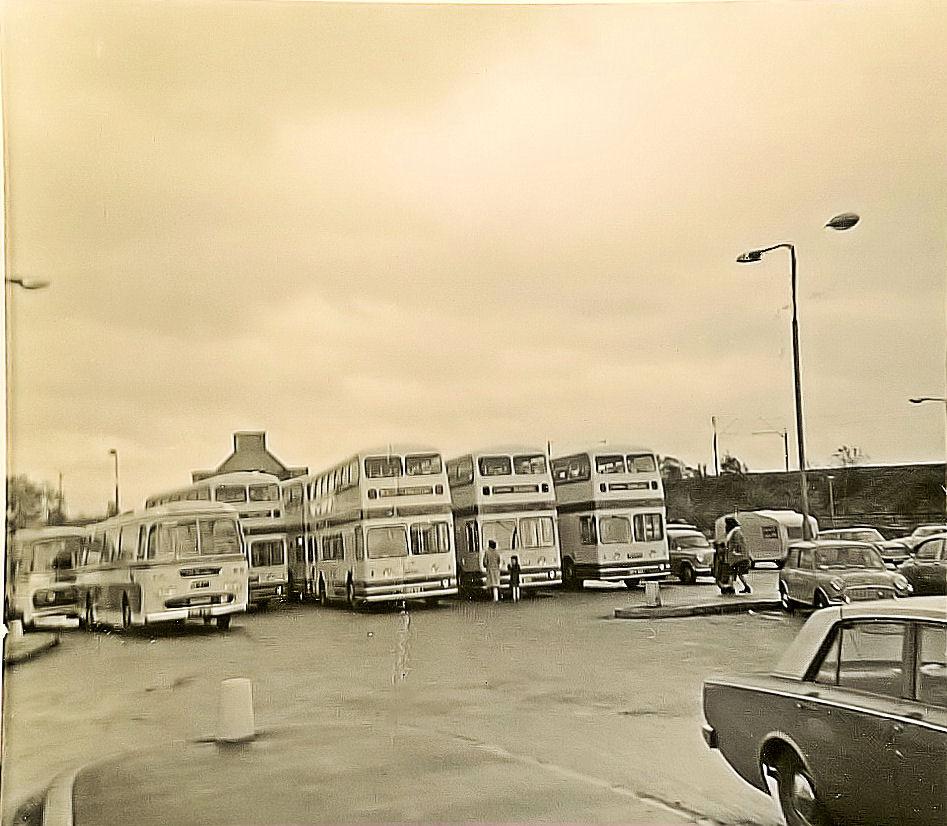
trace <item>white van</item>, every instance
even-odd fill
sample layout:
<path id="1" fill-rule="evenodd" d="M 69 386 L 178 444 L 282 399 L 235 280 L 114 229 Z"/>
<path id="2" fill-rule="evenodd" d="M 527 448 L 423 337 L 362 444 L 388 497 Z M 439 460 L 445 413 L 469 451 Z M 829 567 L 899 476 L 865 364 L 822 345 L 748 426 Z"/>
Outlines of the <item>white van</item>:
<path id="1" fill-rule="evenodd" d="M 757 511 L 742 511 L 722 516 L 715 521 L 715 543 L 723 543 L 726 537 L 725 522 L 727 517 L 735 517 L 743 531 L 752 564 L 763 561 L 774 562 L 780 569 L 784 563 L 789 545 L 803 539 L 802 525 L 803 521 L 802 514 L 788 510 L 761 510 Z M 816 519 L 810 515 L 810 538 L 818 537 L 818 524 Z"/>

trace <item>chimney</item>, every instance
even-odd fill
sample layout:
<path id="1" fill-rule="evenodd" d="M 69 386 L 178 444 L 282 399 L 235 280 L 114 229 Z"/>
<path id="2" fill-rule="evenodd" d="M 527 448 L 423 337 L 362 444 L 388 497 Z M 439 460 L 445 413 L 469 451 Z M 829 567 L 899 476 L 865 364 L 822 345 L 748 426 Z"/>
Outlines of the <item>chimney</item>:
<path id="1" fill-rule="evenodd" d="M 245 432 L 236 432 L 234 435 L 234 452 L 247 451 L 265 451 L 265 431 L 247 431 Z"/>

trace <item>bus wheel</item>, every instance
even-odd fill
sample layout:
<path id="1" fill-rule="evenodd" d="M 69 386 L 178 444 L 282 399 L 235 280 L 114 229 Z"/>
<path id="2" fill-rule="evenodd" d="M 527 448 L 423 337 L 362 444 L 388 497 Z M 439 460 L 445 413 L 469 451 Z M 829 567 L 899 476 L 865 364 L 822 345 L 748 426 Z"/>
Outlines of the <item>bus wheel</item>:
<path id="1" fill-rule="evenodd" d="M 219 631 L 224 632 L 229 630 L 231 622 L 231 615 L 225 614 L 226 615 L 221 615 L 216 618 L 216 626 Z"/>
<path id="2" fill-rule="evenodd" d="M 122 626 L 124 630 L 130 629 L 132 622 L 132 615 L 130 606 L 128 601 L 127 596 L 123 596 L 122 605 Z"/>
<path id="3" fill-rule="evenodd" d="M 432 597 L 425 598 L 425 602 L 427 606 L 432 607 L 436 607 L 439 605 L 440 597 Z"/>

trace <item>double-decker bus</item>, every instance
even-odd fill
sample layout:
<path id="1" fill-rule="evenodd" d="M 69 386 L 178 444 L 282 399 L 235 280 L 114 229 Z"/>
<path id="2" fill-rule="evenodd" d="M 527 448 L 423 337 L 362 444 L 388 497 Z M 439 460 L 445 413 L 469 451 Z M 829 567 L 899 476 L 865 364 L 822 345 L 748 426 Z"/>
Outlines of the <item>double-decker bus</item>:
<path id="1" fill-rule="evenodd" d="M 87 532 L 85 527 L 50 527 L 37 529 L 22 529 L 16 532 L 9 543 L 6 564 L 4 615 L 7 619 L 20 618 L 26 631 L 32 629 L 37 618 L 64 617 L 78 617 L 78 607 L 75 583 L 75 570 Z"/>
<path id="2" fill-rule="evenodd" d="M 76 570 L 76 587 L 81 611 L 80 623 L 91 628 L 99 622 L 124 627 L 199 618 L 207 622 L 214 620 L 221 631 L 229 628 L 232 615 L 246 610 L 248 594 L 248 570 L 238 514 L 232 506 L 208 501 L 173 502 L 119 515 L 90 526 L 88 539 Z"/>
<path id="3" fill-rule="evenodd" d="M 483 553 L 489 541 L 495 541 L 501 557 L 501 584 L 507 588 L 509 581 L 508 567 L 512 556 L 517 556 L 521 569 L 520 583 L 524 593 L 531 588 L 561 584 L 561 561 L 556 518 L 555 492 L 547 458 L 542 450 L 526 446 L 515 446 L 469 453 L 448 461 L 446 465 L 453 509 L 460 589 L 467 592 L 486 590 L 486 574 L 483 564 Z"/>
<path id="4" fill-rule="evenodd" d="M 282 492 L 290 539 L 290 567 L 294 593 L 315 595 L 323 605 L 337 599 L 350 605 L 423 599 L 432 602 L 458 593 L 452 533 L 450 495 L 441 457 L 437 451 L 428 447 L 394 446 L 386 449 L 363 451 L 320 473 L 282 483 Z"/>
<path id="5" fill-rule="evenodd" d="M 274 475 L 258 471 L 242 471 L 217 475 L 184 487 L 151 497 L 146 500 L 146 508 L 181 501 L 214 501 L 233 505 L 237 510 L 244 536 L 249 568 L 250 603 L 264 609 L 270 601 L 283 597 L 286 592 L 288 575 L 285 530 L 281 510 L 279 479 Z"/>
<path id="6" fill-rule="evenodd" d="M 665 502 L 663 484 L 653 450 L 637 447 L 602 446 L 597 448 L 551 459 L 551 464 L 557 504 L 564 582 L 567 586 L 580 587 L 585 579 L 623 581 L 630 588 L 645 580 L 664 580 L 670 571 L 668 546 L 665 531 Z"/>

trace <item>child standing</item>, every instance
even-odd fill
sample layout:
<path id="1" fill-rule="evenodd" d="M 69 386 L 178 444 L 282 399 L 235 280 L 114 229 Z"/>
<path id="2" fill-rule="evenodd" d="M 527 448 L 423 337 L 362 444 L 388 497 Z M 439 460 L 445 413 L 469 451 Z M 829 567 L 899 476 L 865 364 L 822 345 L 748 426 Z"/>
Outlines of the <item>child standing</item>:
<path id="1" fill-rule="evenodd" d="M 520 577 L 521 569 L 517 555 L 512 555 L 510 561 L 508 568 L 512 600 L 514 602 L 518 602 L 520 598 Z"/>

